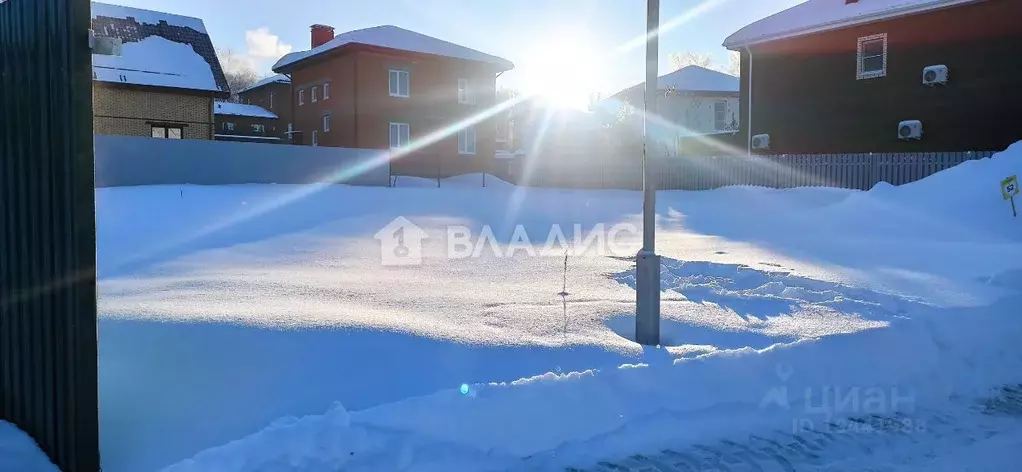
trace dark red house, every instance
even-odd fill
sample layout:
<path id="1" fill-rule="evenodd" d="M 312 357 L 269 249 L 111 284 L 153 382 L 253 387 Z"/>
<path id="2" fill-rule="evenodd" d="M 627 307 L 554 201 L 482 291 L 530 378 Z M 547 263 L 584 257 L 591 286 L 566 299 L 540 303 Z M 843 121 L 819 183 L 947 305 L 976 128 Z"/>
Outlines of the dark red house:
<path id="1" fill-rule="evenodd" d="M 281 142 L 290 143 L 293 137 L 296 145 L 302 143 L 299 135 L 287 133 L 293 126 L 291 94 L 291 82 L 287 76 L 278 74 L 264 79 L 238 92 L 239 100 L 245 104 L 256 105 L 278 116 L 275 129 L 270 135 L 280 138 Z"/>
<path id="2" fill-rule="evenodd" d="M 494 158 L 496 121 L 492 118 L 480 118 L 481 113 L 493 106 L 495 99 L 495 80 L 498 75 L 514 67 L 510 61 L 462 46 L 394 26 L 379 26 L 335 35 L 330 26 L 312 25 L 311 30 L 312 49 L 286 55 L 275 64 L 274 71 L 291 77 L 294 131 L 300 133 L 305 145 L 402 150 L 392 164 L 396 173 L 434 176 L 438 173 L 451 174 L 489 170 Z"/>
<path id="3" fill-rule="evenodd" d="M 741 133 L 752 152 L 775 154 L 788 153 L 916 152 L 1001 150 L 1022 138 L 1022 30 L 1022 0 L 810 0 L 745 27 L 727 38 L 723 46 L 741 53 Z"/>

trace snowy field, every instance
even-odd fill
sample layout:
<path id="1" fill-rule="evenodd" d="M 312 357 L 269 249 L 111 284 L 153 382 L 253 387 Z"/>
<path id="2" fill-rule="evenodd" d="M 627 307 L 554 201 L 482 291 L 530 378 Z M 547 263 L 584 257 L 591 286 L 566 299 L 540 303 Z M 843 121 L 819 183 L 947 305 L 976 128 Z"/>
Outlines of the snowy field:
<path id="1" fill-rule="evenodd" d="M 540 247 L 556 223 L 571 243 L 575 226 L 588 234 L 599 225 L 641 224 L 640 192 L 519 189 L 490 177 L 464 176 L 441 183 L 401 177 L 398 188 L 327 186 L 138 187 L 98 190 L 100 305 L 100 391 L 104 471 L 282 470 L 639 470 L 656 465 L 661 470 L 994 470 L 1017 459 L 1022 437 L 1021 391 L 1012 386 L 1022 383 L 1022 218 L 1014 218 L 997 185 L 1006 176 L 1022 173 L 1022 146 L 1014 152 L 962 165 L 906 187 L 881 185 L 869 192 L 816 188 L 781 190 L 748 187 L 659 193 L 657 249 L 662 256 L 662 347 L 644 349 L 633 342 L 634 268 L 628 257 L 639 248 L 639 235 L 625 234 L 613 253 L 593 251 L 568 256 L 567 271 L 562 253 L 449 259 L 446 227 L 463 224 L 478 234 L 488 224 L 503 249 L 513 242 L 516 224 Z M 376 232 L 401 215 L 425 230 L 421 266 L 383 266 Z"/>

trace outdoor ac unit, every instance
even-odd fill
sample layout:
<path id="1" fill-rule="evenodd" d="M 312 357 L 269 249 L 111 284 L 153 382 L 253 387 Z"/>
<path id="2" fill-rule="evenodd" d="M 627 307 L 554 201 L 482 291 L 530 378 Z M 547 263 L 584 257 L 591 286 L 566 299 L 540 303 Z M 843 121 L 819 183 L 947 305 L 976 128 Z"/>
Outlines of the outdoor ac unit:
<path id="1" fill-rule="evenodd" d="M 923 85 L 933 86 L 938 84 L 942 85 L 948 83 L 948 67 L 944 65 L 935 65 L 924 68 L 923 73 Z"/>
<path id="2" fill-rule="evenodd" d="M 769 134 L 760 134 L 752 137 L 752 149 L 770 149 L 770 138 Z"/>
<path id="3" fill-rule="evenodd" d="M 903 121 L 899 124 L 898 133 L 898 139 L 905 140 L 913 139 L 918 140 L 922 138 L 923 132 L 922 122 L 918 120 L 910 120 L 908 121 Z"/>

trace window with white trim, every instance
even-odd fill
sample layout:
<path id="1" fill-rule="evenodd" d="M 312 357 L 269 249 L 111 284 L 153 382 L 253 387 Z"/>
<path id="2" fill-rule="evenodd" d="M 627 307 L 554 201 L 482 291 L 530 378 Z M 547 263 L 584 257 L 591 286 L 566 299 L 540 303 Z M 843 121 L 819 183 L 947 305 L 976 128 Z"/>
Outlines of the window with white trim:
<path id="1" fill-rule="evenodd" d="M 305 90 L 299 90 L 299 96 L 298 98 L 299 106 L 301 106 L 305 104 Z"/>
<path id="2" fill-rule="evenodd" d="M 329 132 L 330 130 L 331 121 L 331 117 L 330 113 L 327 113 L 323 115 L 322 120 L 322 127 L 324 132 Z"/>
<path id="3" fill-rule="evenodd" d="M 330 83 L 328 82 L 323 84 L 323 99 L 326 100 L 330 98 Z"/>
<path id="4" fill-rule="evenodd" d="M 474 104 L 474 98 L 471 93 L 469 86 L 469 79 L 459 78 L 458 81 L 458 103 L 463 104 Z"/>
<path id="5" fill-rule="evenodd" d="M 318 102 L 317 89 L 319 88 L 314 86 L 311 90 L 311 101 L 314 103 Z"/>
<path id="6" fill-rule="evenodd" d="M 410 77 L 409 71 L 403 70 L 391 69 L 389 72 L 389 96 L 405 98 L 409 97 Z"/>
<path id="7" fill-rule="evenodd" d="M 714 129 L 717 131 L 725 131 L 728 125 L 727 118 L 727 100 L 717 100 L 713 102 L 714 112 Z"/>
<path id="8" fill-rule="evenodd" d="M 857 79 L 868 79 L 886 76 L 887 62 L 887 33 L 872 35 L 858 38 L 857 49 Z"/>
<path id="9" fill-rule="evenodd" d="M 265 125 L 261 124 L 252 124 L 251 127 L 252 131 L 256 133 L 265 133 Z"/>
<path id="10" fill-rule="evenodd" d="M 224 130 L 227 131 L 235 131 L 236 125 L 234 122 L 225 122 L 224 125 Z"/>
<path id="11" fill-rule="evenodd" d="M 401 123 L 391 122 L 389 126 L 389 141 L 391 149 L 403 148 L 409 145 L 410 139 L 410 125 L 406 123 Z"/>
<path id="12" fill-rule="evenodd" d="M 475 154 L 476 150 L 476 135 L 473 127 L 469 126 L 458 131 L 459 149 L 459 154 Z"/>
<path id="13" fill-rule="evenodd" d="M 318 146 L 319 142 L 318 141 L 318 134 L 316 130 L 313 130 L 312 135 L 312 146 Z"/>
<path id="14" fill-rule="evenodd" d="M 151 135 L 153 138 L 170 139 L 182 139 L 183 133 L 183 127 L 171 126 L 155 125 L 151 127 Z"/>

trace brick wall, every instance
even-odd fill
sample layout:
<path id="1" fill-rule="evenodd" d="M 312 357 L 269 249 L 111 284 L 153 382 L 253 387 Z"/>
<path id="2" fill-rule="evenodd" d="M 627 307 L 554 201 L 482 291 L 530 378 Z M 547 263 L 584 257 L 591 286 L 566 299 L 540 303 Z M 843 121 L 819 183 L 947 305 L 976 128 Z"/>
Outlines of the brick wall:
<path id="1" fill-rule="evenodd" d="M 183 126 L 183 139 L 212 140 L 212 96 L 187 94 L 141 89 L 108 86 L 94 83 L 93 94 L 94 129 L 97 134 L 125 135 L 150 137 L 152 123 L 169 124 L 178 124 Z"/>

